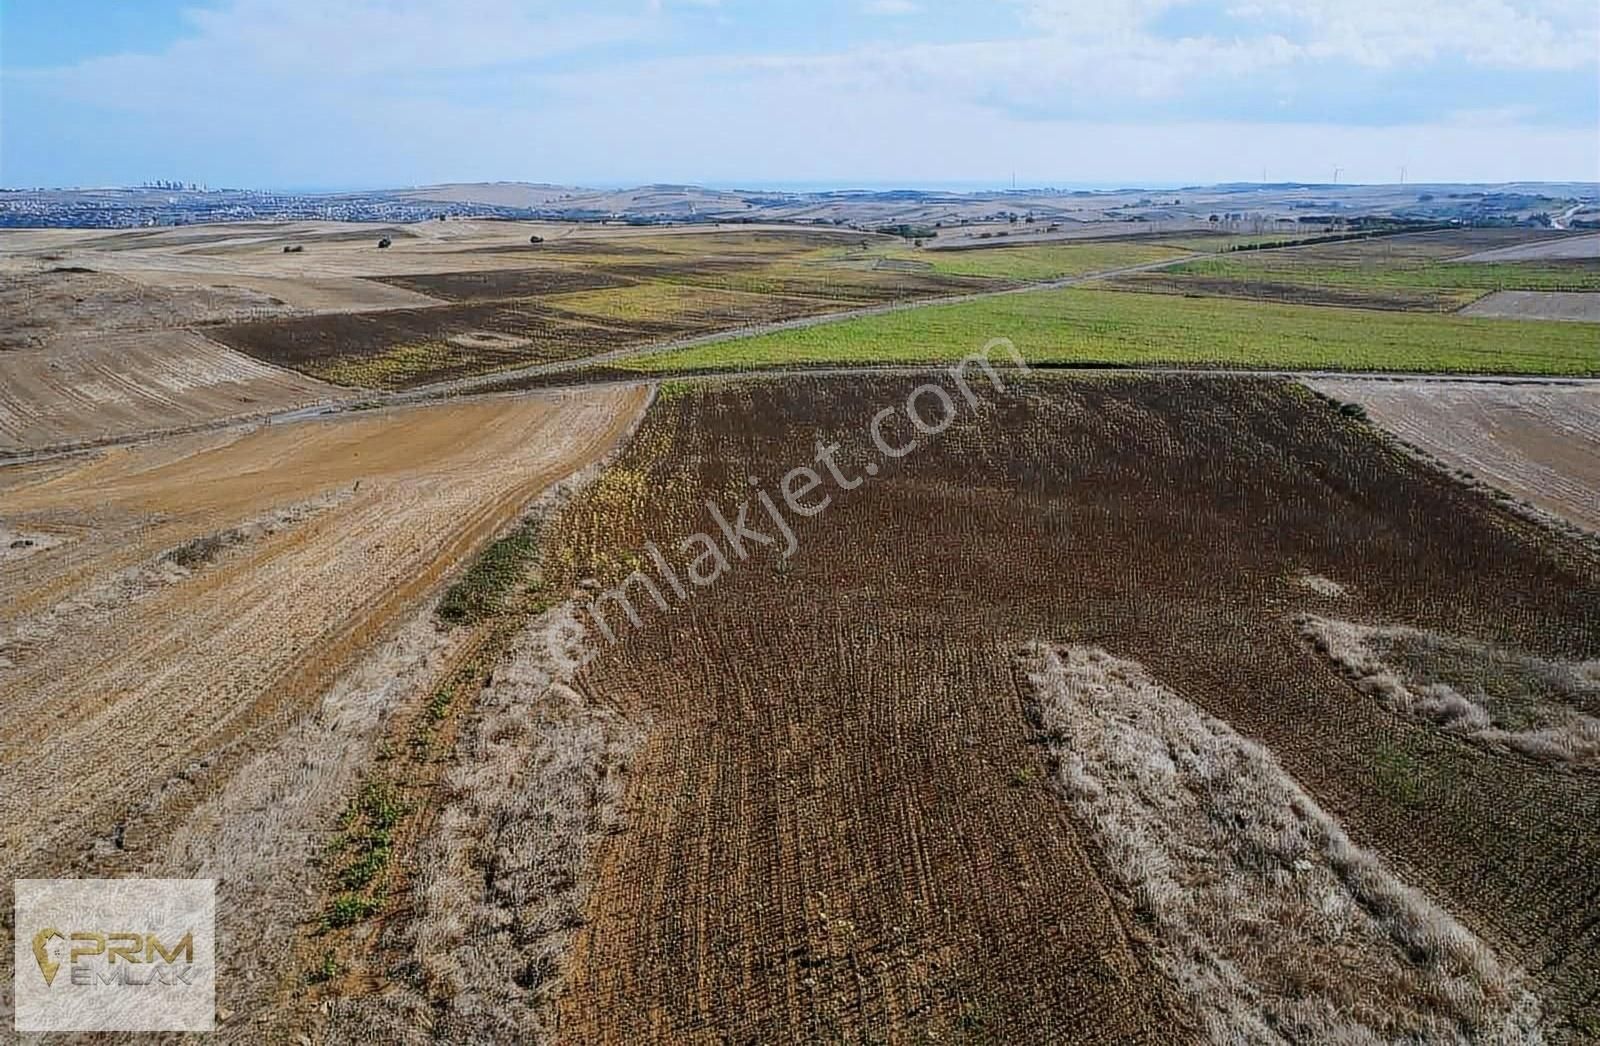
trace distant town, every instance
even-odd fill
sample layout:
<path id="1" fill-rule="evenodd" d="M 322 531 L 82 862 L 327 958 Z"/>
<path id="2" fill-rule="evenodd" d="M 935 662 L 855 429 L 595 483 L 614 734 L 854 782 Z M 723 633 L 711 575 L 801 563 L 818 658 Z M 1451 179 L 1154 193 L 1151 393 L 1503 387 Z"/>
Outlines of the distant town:
<path id="1" fill-rule="evenodd" d="M 1029 189 L 967 193 L 910 190 L 806 192 L 741 191 L 670 185 L 611 190 L 517 182 L 468 184 L 336 193 L 298 193 L 206 187 L 194 183 L 162 180 L 136 187 L 89 189 L 0 189 L 0 228 L 139 228 L 222 222 L 306 220 L 401 223 L 458 218 L 629 223 L 638 225 L 748 222 L 867 227 L 898 224 L 913 225 L 934 236 L 941 227 L 986 222 L 1217 224 L 1268 226 L 1286 224 L 1337 226 L 1364 216 L 1401 222 L 1563 228 L 1600 228 L 1600 185 L 1593 183 L 1522 183 L 1507 185 L 1393 185 L 1237 184 L 1162 191 Z"/>

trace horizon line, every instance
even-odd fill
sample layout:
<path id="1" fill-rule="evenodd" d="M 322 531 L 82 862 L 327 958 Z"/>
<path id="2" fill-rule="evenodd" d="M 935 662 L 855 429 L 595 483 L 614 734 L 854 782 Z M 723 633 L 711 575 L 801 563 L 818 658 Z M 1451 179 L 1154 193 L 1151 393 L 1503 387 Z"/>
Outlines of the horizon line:
<path id="1" fill-rule="evenodd" d="M 899 192 L 945 193 L 966 195 L 1083 192 L 1112 194 L 1121 192 L 1232 189 L 1304 188 L 1309 189 L 1416 189 L 1440 187 L 1585 186 L 1600 191 L 1600 180 L 1535 178 L 1492 181 L 1327 182 L 1294 180 L 1073 182 L 1019 182 L 1013 185 L 977 180 L 831 180 L 827 179 L 667 181 L 569 183 L 512 179 L 442 181 L 408 184 L 342 186 L 215 185 L 175 178 L 183 187 L 168 190 L 152 184 L 52 185 L 0 185 L 0 192 L 28 192 L 189 191 L 275 193 L 308 196 L 413 191 L 442 187 L 507 185 L 601 193 L 653 189 L 695 190 L 713 192 L 775 192 L 799 195 Z"/>

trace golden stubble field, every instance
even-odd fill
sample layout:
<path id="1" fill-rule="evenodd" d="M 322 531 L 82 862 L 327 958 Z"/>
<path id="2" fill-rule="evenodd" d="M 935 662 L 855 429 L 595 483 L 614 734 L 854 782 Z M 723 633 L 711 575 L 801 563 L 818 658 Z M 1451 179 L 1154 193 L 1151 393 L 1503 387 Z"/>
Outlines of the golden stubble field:
<path id="1" fill-rule="evenodd" d="M 1358 403 L 1384 428 L 1450 468 L 1461 470 L 1501 491 L 1593 533 L 1600 532 L 1600 384 L 1379 381 L 1329 378 L 1311 381 L 1312 387 L 1336 399 Z"/>
<path id="2" fill-rule="evenodd" d="M 360 413 L 329 420 L 200 434 L 0 470 L 7 556 L 0 560 L 0 703 L 7 726 L 0 738 L 0 878 L 124 874 L 214 875 L 222 880 L 223 930 L 247 940 L 275 925 L 280 948 L 303 918 L 309 861 L 369 752 L 373 724 L 429 686 L 462 640 L 432 626 L 429 600 L 444 579 L 550 486 L 600 459 L 625 436 L 648 401 L 647 388 L 621 388 Z"/>

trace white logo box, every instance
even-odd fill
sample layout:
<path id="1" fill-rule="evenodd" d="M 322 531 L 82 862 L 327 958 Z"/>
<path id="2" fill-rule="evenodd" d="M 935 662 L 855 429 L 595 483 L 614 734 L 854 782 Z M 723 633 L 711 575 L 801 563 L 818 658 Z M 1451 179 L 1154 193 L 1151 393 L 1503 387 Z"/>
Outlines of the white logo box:
<path id="1" fill-rule="evenodd" d="M 19 1031 L 212 1031 L 215 1023 L 215 879 L 26 879 L 15 881 L 14 1028 Z"/>

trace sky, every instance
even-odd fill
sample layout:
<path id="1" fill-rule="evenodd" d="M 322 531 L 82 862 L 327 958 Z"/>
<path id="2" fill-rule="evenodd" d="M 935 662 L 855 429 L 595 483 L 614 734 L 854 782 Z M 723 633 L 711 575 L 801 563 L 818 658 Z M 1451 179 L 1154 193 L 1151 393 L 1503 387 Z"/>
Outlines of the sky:
<path id="1" fill-rule="evenodd" d="M 1328 182 L 1414 182 L 1600 179 L 1600 3 L 1588 0 L 418 0 L 0 0 L 0 186 L 118 186 L 165 178 L 217 186 L 293 189 L 377 188 L 457 181 L 512 180 L 610 186 L 666 182 L 723 186 L 1044 185 L 1169 185 L 1258 180 Z"/>

